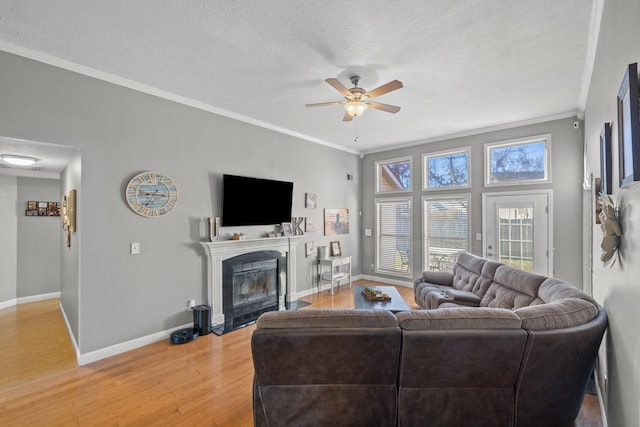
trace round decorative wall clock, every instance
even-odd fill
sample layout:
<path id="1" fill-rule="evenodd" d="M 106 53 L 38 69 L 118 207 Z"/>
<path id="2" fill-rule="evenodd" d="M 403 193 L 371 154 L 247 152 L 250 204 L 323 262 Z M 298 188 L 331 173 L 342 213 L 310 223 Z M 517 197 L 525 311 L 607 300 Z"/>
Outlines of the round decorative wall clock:
<path id="1" fill-rule="evenodd" d="M 172 211 L 175 207 L 178 197 L 177 189 L 175 184 L 168 176 L 152 171 L 147 171 L 138 174 L 131 179 L 126 188 L 125 196 L 128 204 L 133 211 L 142 216 L 151 218 L 158 217 L 165 215 Z"/>

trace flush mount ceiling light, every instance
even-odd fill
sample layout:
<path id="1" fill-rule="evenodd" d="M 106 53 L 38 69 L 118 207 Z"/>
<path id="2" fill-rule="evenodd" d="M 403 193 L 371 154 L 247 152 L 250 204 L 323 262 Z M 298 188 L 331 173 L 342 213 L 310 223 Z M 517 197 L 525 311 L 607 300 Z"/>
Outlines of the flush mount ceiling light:
<path id="1" fill-rule="evenodd" d="M 342 121 L 351 121 L 353 118 L 361 116 L 368 108 L 372 108 L 391 113 L 397 113 L 401 107 L 371 101 L 371 99 L 404 87 L 401 81 L 395 80 L 370 91 L 366 91 L 365 89 L 358 87 L 360 80 L 360 76 L 352 76 L 350 79 L 354 87 L 349 90 L 335 78 L 329 78 L 324 80 L 330 85 L 344 95 L 345 99 L 344 101 L 327 102 L 311 104 L 306 104 L 307 107 L 312 107 L 332 105 L 344 105 L 346 113 Z"/>
<path id="2" fill-rule="evenodd" d="M 6 154 L 2 154 L 0 157 L 3 161 L 9 164 L 19 166 L 31 166 L 35 164 L 40 160 L 36 158 L 28 156 L 14 155 Z"/>

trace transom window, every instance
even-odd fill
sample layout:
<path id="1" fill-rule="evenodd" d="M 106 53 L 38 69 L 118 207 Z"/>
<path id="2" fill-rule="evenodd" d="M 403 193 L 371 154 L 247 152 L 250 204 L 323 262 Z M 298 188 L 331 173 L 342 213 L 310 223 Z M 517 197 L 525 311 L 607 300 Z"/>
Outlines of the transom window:
<path id="1" fill-rule="evenodd" d="M 376 162 L 376 177 L 377 182 L 376 189 L 376 193 L 400 192 L 411 191 L 411 173 L 412 165 L 411 156 L 401 158 Z"/>
<path id="2" fill-rule="evenodd" d="M 423 237 L 424 251 L 423 269 L 431 271 L 451 271 L 457 258 L 459 252 L 470 250 L 470 194 L 440 197 L 432 196 L 423 197 L 424 233 Z"/>
<path id="3" fill-rule="evenodd" d="M 422 155 L 423 163 L 423 190 L 451 189 L 460 188 L 467 188 L 471 187 L 470 178 L 470 148 L 466 147 L 456 150 L 426 154 Z"/>
<path id="4" fill-rule="evenodd" d="M 411 198 L 396 198 L 392 199 L 376 199 L 376 262 L 375 266 L 376 272 L 381 273 L 410 277 L 412 261 L 411 245 L 412 239 L 412 211 Z"/>
<path id="5" fill-rule="evenodd" d="M 491 186 L 516 185 L 536 183 L 546 183 L 551 182 L 550 173 L 550 134 L 517 140 L 486 144 L 485 149 L 485 186 Z"/>

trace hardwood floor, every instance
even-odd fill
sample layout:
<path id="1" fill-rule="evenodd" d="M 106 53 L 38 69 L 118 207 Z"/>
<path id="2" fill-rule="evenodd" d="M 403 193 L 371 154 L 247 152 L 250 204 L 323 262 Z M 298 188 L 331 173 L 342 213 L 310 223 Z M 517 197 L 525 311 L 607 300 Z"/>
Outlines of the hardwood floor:
<path id="1" fill-rule="evenodd" d="M 249 339 L 256 326 L 249 326 L 221 336 L 210 334 L 188 344 L 172 345 L 168 339 L 81 367 L 76 365 L 75 356 L 56 299 L 20 305 L 0 311 L 0 341 L 2 345 L 0 356 L 0 426 L 178 426 L 186 425 L 213 426 L 253 426 L 252 403 L 252 383 L 253 371 Z M 353 308 L 352 291 L 344 284 L 332 296 L 325 292 L 302 298 L 312 303 L 313 308 Z M 583 427 L 602 426 L 597 398 L 588 395 L 574 426 Z M 397 287 L 406 301 L 416 309 L 411 288 Z M 358 281 L 362 286 L 373 282 Z"/>

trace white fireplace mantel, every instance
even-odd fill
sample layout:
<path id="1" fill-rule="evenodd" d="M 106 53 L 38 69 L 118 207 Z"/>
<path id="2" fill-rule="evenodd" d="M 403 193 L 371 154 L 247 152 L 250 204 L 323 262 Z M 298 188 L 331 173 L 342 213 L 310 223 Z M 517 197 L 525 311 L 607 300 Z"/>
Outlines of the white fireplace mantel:
<path id="1" fill-rule="evenodd" d="M 281 295 L 278 304 L 280 310 L 284 310 L 287 302 L 291 302 L 291 297 L 296 295 L 296 242 L 297 236 L 287 237 L 265 238 L 241 240 L 223 240 L 211 242 L 201 242 L 208 261 L 207 275 L 208 293 L 208 303 L 211 307 L 212 322 L 214 325 L 224 323 L 224 318 L 222 302 L 222 262 L 230 258 L 252 252 L 267 250 L 281 251 L 286 253 L 287 261 L 287 278 L 286 295 Z"/>

